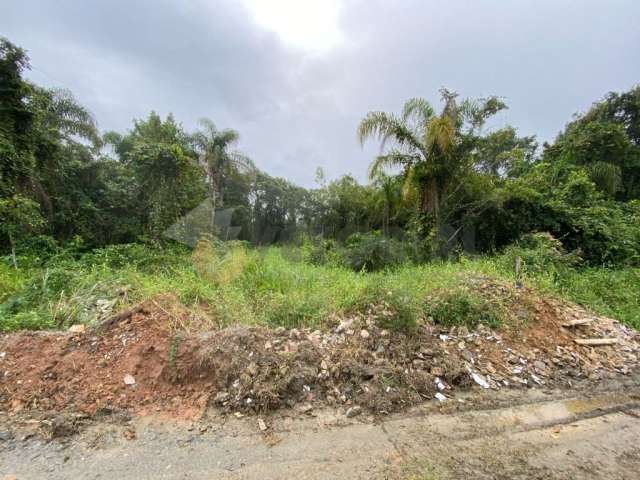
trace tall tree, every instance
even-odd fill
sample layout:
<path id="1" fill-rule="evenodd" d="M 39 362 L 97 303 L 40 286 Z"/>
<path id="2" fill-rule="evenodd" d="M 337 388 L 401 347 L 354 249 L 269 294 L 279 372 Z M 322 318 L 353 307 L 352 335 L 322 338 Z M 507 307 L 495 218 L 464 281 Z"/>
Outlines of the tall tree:
<path id="1" fill-rule="evenodd" d="M 31 92 L 31 86 L 21 78 L 23 71 L 30 68 L 28 56 L 25 51 L 11 43 L 6 38 L 0 37 L 0 195 L 9 195 L 29 177 L 33 170 L 33 144 L 31 135 L 33 116 L 28 104 L 28 98 Z"/>
<path id="2" fill-rule="evenodd" d="M 137 215 L 142 224 L 144 232 L 157 239 L 174 223 L 203 200 L 206 190 L 203 171 L 197 164 L 196 154 L 191 147 L 189 137 L 171 114 L 163 121 L 157 113 L 152 112 L 147 119 L 135 121 L 133 129 L 125 136 L 111 132 L 105 136 L 105 140 L 112 144 L 121 162 L 131 169 L 136 179 L 136 194 Z"/>
<path id="3" fill-rule="evenodd" d="M 253 163 L 248 157 L 237 151 L 231 149 L 239 139 L 239 135 L 237 131 L 230 129 L 218 130 L 213 121 L 205 118 L 200 121 L 202 128 L 191 137 L 198 154 L 200 164 L 206 168 L 212 209 L 211 218 L 211 232 L 215 234 L 215 210 L 224 206 L 224 192 L 225 181 L 232 175 L 233 171 L 238 171 L 249 173 L 256 171 Z"/>
<path id="4" fill-rule="evenodd" d="M 361 143 L 372 137 L 381 140 L 381 153 L 370 166 L 370 175 L 373 179 L 381 170 L 388 168 L 400 168 L 405 179 L 405 190 L 417 189 L 419 201 L 419 211 L 431 215 L 438 226 L 440 222 L 440 213 L 455 182 L 463 179 L 465 173 L 470 166 L 470 153 L 475 145 L 478 133 L 488 117 L 507 107 L 498 97 L 475 100 L 465 100 L 458 105 L 457 94 L 446 89 L 440 91 L 444 106 L 440 114 L 436 114 L 432 106 L 423 98 L 413 98 L 405 102 L 402 115 L 398 116 L 394 114 L 376 111 L 368 113 L 358 126 L 358 137 Z"/>
<path id="5" fill-rule="evenodd" d="M 556 164 L 560 169 L 564 166 L 580 166 L 588 172 L 591 179 L 601 191 L 611 198 L 623 201 L 640 198 L 640 85 L 624 93 L 610 93 L 602 101 L 595 103 L 587 113 L 580 115 L 566 126 L 565 130 L 558 135 L 553 145 L 547 145 L 543 155 L 544 160 Z"/>

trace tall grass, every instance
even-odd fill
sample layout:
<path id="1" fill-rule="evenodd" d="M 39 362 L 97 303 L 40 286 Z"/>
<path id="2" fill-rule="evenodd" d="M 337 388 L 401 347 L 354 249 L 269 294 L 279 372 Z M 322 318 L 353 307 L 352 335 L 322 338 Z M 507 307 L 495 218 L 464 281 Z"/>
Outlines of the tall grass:
<path id="1" fill-rule="evenodd" d="M 26 267 L 16 272 L 6 264 L 0 264 L 0 330 L 7 331 L 24 328 L 64 328 L 75 323 L 93 323 L 125 306 L 159 294 L 172 293 L 187 307 L 199 312 L 206 318 L 205 327 L 211 328 L 236 323 L 292 327 L 305 326 L 321 329 L 332 315 L 366 308 L 367 304 L 384 301 L 396 312 L 398 325 L 405 327 L 431 312 L 425 305 L 425 297 L 434 291 L 454 291 L 470 277 L 481 275 L 513 281 L 513 271 L 509 260 L 502 257 L 463 258 L 457 262 L 434 262 L 422 265 L 406 264 L 387 271 L 360 273 L 337 266 L 308 264 L 285 248 L 248 249 L 237 243 L 220 248 L 202 245 L 193 252 L 180 247 L 153 248 L 140 245 L 115 246 L 76 256 L 60 255 L 38 265 L 30 265 L 27 258 L 20 263 Z M 640 269 L 629 268 L 621 270 L 595 269 L 554 271 L 552 275 L 542 270 L 528 275 L 527 281 L 547 293 L 562 296 L 634 326 L 640 327 Z"/>

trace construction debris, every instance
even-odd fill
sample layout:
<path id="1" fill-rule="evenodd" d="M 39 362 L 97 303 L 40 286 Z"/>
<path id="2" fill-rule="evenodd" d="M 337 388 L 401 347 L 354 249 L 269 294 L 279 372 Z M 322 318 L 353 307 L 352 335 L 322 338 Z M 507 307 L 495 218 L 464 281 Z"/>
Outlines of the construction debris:
<path id="1" fill-rule="evenodd" d="M 590 338 L 588 339 L 575 339 L 574 342 L 580 345 L 599 346 L 617 344 L 618 342 L 618 338 Z"/>
<path id="2" fill-rule="evenodd" d="M 564 327 L 571 327 L 590 324 L 591 323 L 595 321 L 595 318 L 591 317 L 586 317 L 588 318 L 580 318 L 571 320 L 567 322 L 562 325 Z"/>
<path id="3" fill-rule="evenodd" d="M 472 286 L 486 298 L 509 299 L 513 322 L 496 331 L 480 324 L 474 331 L 462 326 L 447 328 L 423 321 L 411 333 L 389 330 L 389 316 L 394 314 L 385 304 L 373 305 L 367 311 L 340 318 L 329 318 L 323 330 L 299 328 L 295 329 L 236 326 L 200 334 L 181 333 L 181 341 L 176 344 L 174 327 L 181 320 L 178 302 L 173 298 L 155 299 L 122 316 L 99 334 L 89 329 L 82 333 L 50 333 L 24 332 L 0 336 L 2 374 L 0 378 L 0 408 L 13 412 L 24 410 L 59 411 L 67 409 L 92 414 L 106 409 L 164 413 L 193 419 L 209 405 L 238 416 L 294 407 L 301 414 L 311 414 L 317 404 L 342 408 L 350 418 L 365 411 L 384 415 L 430 399 L 435 402 L 454 397 L 457 391 L 473 388 L 490 389 L 573 386 L 576 381 L 598 382 L 616 375 L 628 375 L 637 368 L 640 357 L 640 338 L 636 331 L 609 318 L 595 317 L 578 306 L 539 296 L 525 287 L 518 289 L 482 278 Z M 589 318 L 577 328 L 562 328 L 569 323 Z M 173 302 L 171 307 L 156 308 L 163 302 Z"/>

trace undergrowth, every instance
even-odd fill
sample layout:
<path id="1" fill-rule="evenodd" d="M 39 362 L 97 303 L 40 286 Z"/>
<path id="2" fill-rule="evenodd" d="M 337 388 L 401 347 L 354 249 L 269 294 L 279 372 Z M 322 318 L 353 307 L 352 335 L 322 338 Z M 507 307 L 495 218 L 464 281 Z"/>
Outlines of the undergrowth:
<path id="1" fill-rule="evenodd" d="M 368 273 L 330 264 L 313 264 L 290 248 L 274 247 L 258 249 L 233 243 L 222 245 L 201 245 L 193 251 L 173 244 L 155 248 L 138 244 L 113 246 L 85 253 L 63 251 L 45 260 L 25 257 L 19 259 L 20 270 L 14 270 L 6 258 L 0 265 L 0 330 L 65 328 L 76 323 L 94 323 L 126 306 L 160 294 L 171 293 L 187 307 L 202 313 L 207 320 L 200 328 L 214 328 L 234 323 L 321 328 L 332 315 L 368 311 L 377 304 L 390 313 L 379 320 L 390 328 L 411 330 L 420 319 L 429 317 L 444 326 L 459 325 L 475 326 L 480 323 L 496 327 L 506 320 L 499 305 L 489 304 L 466 287 L 470 278 L 484 276 L 510 282 L 514 281 L 513 261 L 514 250 L 494 257 L 462 258 L 455 262 L 435 261 L 420 265 L 406 263 L 390 269 Z M 640 327 L 640 269 L 577 268 L 572 265 L 560 265 L 554 256 L 554 268 L 547 268 L 540 261 L 524 272 L 524 280 L 545 293 L 560 296 L 582 304 L 600 314 L 609 315 L 635 327 Z"/>

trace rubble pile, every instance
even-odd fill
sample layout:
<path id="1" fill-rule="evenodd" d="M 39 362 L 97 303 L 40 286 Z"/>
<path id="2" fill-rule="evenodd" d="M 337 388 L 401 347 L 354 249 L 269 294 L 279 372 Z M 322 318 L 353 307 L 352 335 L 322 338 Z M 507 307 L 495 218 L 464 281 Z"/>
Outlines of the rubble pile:
<path id="1" fill-rule="evenodd" d="M 385 304 L 372 305 L 366 312 L 328 319 L 326 329 L 295 329 L 238 326 L 199 334 L 189 334 L 175 329 L 175 314 L 148 302 L 129 316 L 100 333 L 79 329 L 63 334 L 41 333 L 18 333 L 0 337 L 0 409 L 15 412 L 26 409 L 83 411 L 89 413 L 122 409 L 138 412 L 161 412 L 185 417 L 198 415 L 211 404 L 226 412 L 244 414 L 292 407 L 305 414 L 320 404 L 342 408 L 347 416 L 354 417 L 365 411 L 383 415 L 424 401 L 447 402 L 460 390 L 551 387 L 570 387 L 579 380 L 596 382 L 635 371 L 640 357 L 640 338 L 636 331 L 608 318 L 593 316 L 580 307 L 540 296 L 525 288 L 518 289 L 482 279 L 472 285 L 485 298 L 499 298 L 509 310 L 512 320 L 496 331 L 481 325 L 472 332 L 462 325 L 446 329 L 427 320 L 419 324 L 413 332 L 398 332 L 383 327 L 385 318 L 394 314 Z"/>

